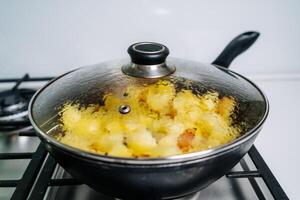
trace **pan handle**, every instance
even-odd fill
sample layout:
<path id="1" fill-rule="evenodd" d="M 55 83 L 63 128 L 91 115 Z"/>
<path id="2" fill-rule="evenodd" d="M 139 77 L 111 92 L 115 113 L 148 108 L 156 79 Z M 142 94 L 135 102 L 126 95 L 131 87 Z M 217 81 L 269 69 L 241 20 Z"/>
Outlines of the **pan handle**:
<path id="1" fill-rule="evenodd" d="M 223 66 L 221 67 L 229 68 L 229 66 L 234 59 L 239 55 L 245 51 L 256 41 L 260 34 L 259 32 L 251 31 L 249 31 L 241 34 L 234 38 L 224 49 L 216 59 L 211 63 L 214 65 Z"/>

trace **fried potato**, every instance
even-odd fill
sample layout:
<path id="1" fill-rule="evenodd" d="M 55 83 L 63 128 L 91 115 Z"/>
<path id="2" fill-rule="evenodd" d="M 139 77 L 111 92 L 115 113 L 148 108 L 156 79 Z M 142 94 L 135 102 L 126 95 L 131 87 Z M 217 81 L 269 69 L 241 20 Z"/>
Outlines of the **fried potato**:
<path id="1" fill-rule="evenodd" d="M 174 84 L 164 80 L 149 85 L 129 86 L 125 89 L 124 95 L 119 96 L 109 93 L 104 96 L 104 105 L 92 105 L 82 108 L 77 104 L 66 103 L 61 110 L 60 115 L 60 126 L 63 133 L 56 138 L 66 144 L 83 150 L 104 155 L 120 157 L 163 157 L 204 150 L 218 146 L 229 142 L 238 137 L 241 131 L 237 126 L 233 126 L 231 117 L 237 105 L 234 98 L 225 96 L 220 98 L 218 92 L 208 92 L 202 95 L 196 95 L 190 90 L 183 90 L 176 92 Z M 120 114 L 119 109 L 120 105 L 130 105 L 131 111 L 127 114 Z"/>

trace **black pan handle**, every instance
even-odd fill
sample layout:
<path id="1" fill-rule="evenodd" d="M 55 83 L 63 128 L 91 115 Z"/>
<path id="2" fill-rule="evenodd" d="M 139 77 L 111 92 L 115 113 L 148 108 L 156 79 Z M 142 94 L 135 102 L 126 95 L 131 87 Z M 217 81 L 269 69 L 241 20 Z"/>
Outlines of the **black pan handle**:
<path id="1" fill-rule="evenodd" d="M 245 51 L 256 41 L 260 34 L 260 33 L 254 31 L 250 31 L 241 34 L 234 38 L 225 48 L 215 60 L 215 61 L 212 62 L 213 65 L 216 65 L 228 68 L 232 61 L 239 55 Z"/>

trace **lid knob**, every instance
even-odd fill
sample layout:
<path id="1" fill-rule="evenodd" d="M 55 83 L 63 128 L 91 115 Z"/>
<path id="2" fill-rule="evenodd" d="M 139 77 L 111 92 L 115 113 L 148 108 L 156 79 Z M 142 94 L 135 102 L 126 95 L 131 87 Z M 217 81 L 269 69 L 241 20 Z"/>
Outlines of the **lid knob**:
<path id="1" fill-rule="evenodd" d="M 169 49 L 165 46 L 164 45 L 152 42 L 139 42 L 141 43 L 136 43 L 132 45 L 128 48 L 128 52 L 131 58 L 132 63 L 143 65 L 154 65 L 161 64 L 165 62 L 166 58 L 169 54 Z"/>
<path id="2" fill-rule="evenodd" d="M 167 76 L 171 74 L 175 71 L 175 67 L 170 65 L 166 64 L 166 58 L 169 54 L 169 51 L 167 47 L 161 44 L 156 43 L 152 42 L 139 42 L 141 43 L 136 43 L 132 45 L 128 48 L 128 52 L 131 58 L 131 63 L 126 65 L 122 66 L 122 70 L 126 75 L 142 78 L 157 78 Z"/>

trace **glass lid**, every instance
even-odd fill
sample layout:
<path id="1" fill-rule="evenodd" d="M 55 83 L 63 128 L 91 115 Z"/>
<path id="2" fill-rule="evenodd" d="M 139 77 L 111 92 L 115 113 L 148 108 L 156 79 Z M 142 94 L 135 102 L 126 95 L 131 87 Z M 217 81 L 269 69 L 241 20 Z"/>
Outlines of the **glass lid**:
<path id="1" fill-rule="evenodd" d="M 122 157 L 162 157 L 198 151 L 216 147 L 231 142 L 260 125 L 264 119 L 267 112 L 267 100 L 257 86 L 243 76 L 222 67 L 174 58 L 167 58 L 169 51 L 167 47 L 160 44 L 148 42 L 132 44 L 128 49 L 131 60 L 126 59 L 107 62 L 80 68 L 62 75 L 52 81 L 39 91 L 32 100 L 31 113 L 34 124 L 43 132 L 66 144 L 82 150 L 103 155 Z"/>

